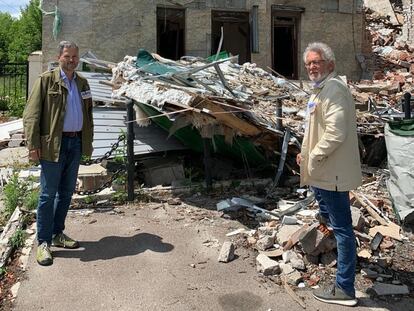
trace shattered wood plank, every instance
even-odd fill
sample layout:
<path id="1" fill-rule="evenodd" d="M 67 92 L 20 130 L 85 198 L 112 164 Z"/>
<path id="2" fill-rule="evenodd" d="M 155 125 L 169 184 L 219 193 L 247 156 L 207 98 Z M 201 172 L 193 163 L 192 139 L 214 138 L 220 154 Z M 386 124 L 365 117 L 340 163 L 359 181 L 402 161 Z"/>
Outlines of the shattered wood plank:
<path id="1" fill-rule="evenodd" d="M 178 102 L 167 102 L 163 105 L 166 106 L 175 106 L 184 109 L 189 109 L 189 111 L 193 111 L 197 113 L 201 113 L 201 110 Z"/>
<path id="2" fill-rule="evenodd" d="M 361 193 L 361 197 L 365 200 L 368 205 L 372 207 L 375 212 L 376 212 L 389 223 L 391 222 L 389 218 L 380 210 L 378 208 L 365 194 Z"/>
<path id="3" fill-rule="evenodd" d="M 309 225 L 305 224 L 304 226 L 291 235 L 289 239 L 283 248 L 284 251 L 290 250 L 293 246 L 297 244 L 302 233 L 302 232 L 306 231 L 309 227 Z"/>
<path id="4" fill-rule="evenodd" d="M 260 134 L 261 130 L 255 126 L 237 117 L 233 114 L 228 112 L 222 108 L 212 103 L 211 101 L 201 98 L 199 103 L 197 104 L 197 108 L 202 109 L 200 108 L 205 108 L 210 111 L 211 114 L 218 120 L 229 127 L 239 132 L 244 135 L 249 136 L 255 136 Z"/>
<path id="5" fill-rule="evenodd" d="M 354 191 L 351 191 L 355 198 L 361 205 L 363 207 L 367 210 L 370 215 L 382 225 L 386 226 L 388 225 L 387 221 L 378 214 L 372 207 L 365 203 L 363 199 Z"/>
<path id="6" fill-rule="evenodd" d="M 279 257 L 281 257 L 283 255 L 284 251 L 283 249 L 275 249 L 277 250 L 265 251 L 261 251 L 260 253 L 265 255 L 270 258 Z"/>
<path id="7" fill-rule="evenodd" d="M 387 236 L 399 241 L 401 241 L 400 232 L 400 226 L 397 225 L 393 223 L 389 223 L 388 225 L 384 226 L 376 226 L 370 229 L 369 231 L 369 235 L 373 237 L 379 232 L 384 236 Z"/>
<path id="8" fill-rule="evenodd" d="M 305 304 L 299 297 L 292 289 L 287 283 L 286 277 L 284 277 L 283 280 L 284 287 L 286 291 L 292 299 L 296 302 L 304 309 L 306 309 L 306 305 Z"/>

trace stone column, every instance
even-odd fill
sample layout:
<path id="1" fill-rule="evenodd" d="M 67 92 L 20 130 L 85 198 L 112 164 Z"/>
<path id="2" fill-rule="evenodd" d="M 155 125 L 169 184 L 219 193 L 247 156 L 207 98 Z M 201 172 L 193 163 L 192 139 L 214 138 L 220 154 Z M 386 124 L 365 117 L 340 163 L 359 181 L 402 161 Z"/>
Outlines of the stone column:
<path id="1" fill-rule="evenodd" d="M 42 51 L 35 51 L 30 54 L 28 58 L 29 66 L 29 72 L 28 76 L 29 80 L 28 83 L 28 87 L 29 95 L 31 91 L 34 83 L 37 78 L 42 72 Z"/>

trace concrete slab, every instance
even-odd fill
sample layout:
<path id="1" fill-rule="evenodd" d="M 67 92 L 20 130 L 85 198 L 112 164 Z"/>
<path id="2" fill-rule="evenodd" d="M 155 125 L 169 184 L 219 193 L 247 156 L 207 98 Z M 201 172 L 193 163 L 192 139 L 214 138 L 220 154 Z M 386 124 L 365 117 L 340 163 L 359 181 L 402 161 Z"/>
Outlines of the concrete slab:
<path id="1" fill-rule="evenodd" d="M 18 131 L 23 131 L 23 119 L 17 119 L 19 120 L 15 120 L 8 122 L 0 124 L 0 141 L 6 140 L 10 139 L 10 134 L 15 132 Z"/>
<path id="2" fill-rule="evenodd" d="M 4 167 L 16 165 L 17 164 L 22 165 L 29 163 L 28 156 L 28 149 L 25 147 L 17 147 L 13 148 L 7 148 L 0 150 L 0 167 Z"/>
<path id="3" fill-rule="evenodd" d="M 97 176 L 106 175 L 107 173 L 106 169 L 100 164 L 92 164 L 92 165 L 85 166 L 87 165 L 80 165 L 79 167 L 79 171 L 78 175 L 79 177 L 86 176 Z"/>
<path id="4" fill-rule="evenodd" d="M 374 11 L 386 16 L 389 16 L 390 18 L 391 23 L 395 24 L 393 25 L 398 25 L 399 23 L 397 19 L 396 15 L 391 4 L 390 0 L 364 0 L 364 5 Z"/>

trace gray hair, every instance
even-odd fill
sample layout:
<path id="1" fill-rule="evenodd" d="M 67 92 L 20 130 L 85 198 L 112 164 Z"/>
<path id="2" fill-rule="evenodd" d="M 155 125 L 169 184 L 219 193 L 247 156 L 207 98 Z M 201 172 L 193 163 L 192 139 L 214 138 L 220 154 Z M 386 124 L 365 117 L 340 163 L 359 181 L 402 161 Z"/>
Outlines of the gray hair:
<path id="1" fill-rule="evenodd" d="M 324 60 L 335 63 L 335 57 L 334 53 L 330 47 L 326 44 L 321 42 L 313 42 L 308 45 L 303 54 L 303 59 L 305 63 L 306 61 L 306 57 L 309 52 L 315 52 L 319 53 Z"/>
<path id="2" fill-rule="evenodd" d="M 61 41 L 58 46 L 58 54 L 59 56 L 62 55 L 64 49 L 67 48 L 74 48 L 79 49 L 75 42 L 69 41 Z"/>

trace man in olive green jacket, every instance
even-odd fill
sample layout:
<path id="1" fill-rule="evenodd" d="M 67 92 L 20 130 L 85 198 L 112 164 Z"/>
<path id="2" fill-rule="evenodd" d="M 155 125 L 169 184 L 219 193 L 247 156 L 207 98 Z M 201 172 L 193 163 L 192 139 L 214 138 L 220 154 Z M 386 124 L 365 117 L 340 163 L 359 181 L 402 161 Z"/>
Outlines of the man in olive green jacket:
<path id="1" fill-rule="evenodd" d="M 50 249 L 51 245 L 58 247 L 77 248 L 80 244 L 63 233 L 66 216 L 76 184 L 81 155 L 91 156 L 92 152 L 93 131 L 92 100 L 90 89 L 87 80 L 76 73 L 75 70 L 79 62 L 79 49 L 75 43 L 63 40 L 59 45 L 59 52 L 58 56 L 59 68 L 43 73 L 37 80 L 29 97 L 23 116 L 25 134 L 29 151 L 29 159 L 35 162 L 40 161 L 41 169 L 41 190 L 37 212 L 37 237 L 39 245 L 37 251 L 37 262 L 42 265 L 49 265 L 53 263 L 53 258 Z"/>
<path id="2" fill-rule="evenodd" d="M 349 195 L 349 191 L 359 186 L 362 180 L 357 134 L 355 106 L 352 96 L 347 86 L 335 73 L 335 57 L 333 51 L 325 43 L 315 42 L 308 45 L 304 53 L 304 62 L 310 79 L 313 83 L 313 93 L 308 102 L 307 109 L 306 127 L 301 152 L 298 156 L 297 160 L 301 170 L 301 185 L 309 185 L 313 191 L 319 204 L 321 223 L 326 222 L 333 230 L 337 243 L 338 254 L 336 280 L 332 286 L 314 291 L 314 297 L 324 302 L 350 306 L 356 305 L 354 282 L 355 278 L 356 250 L 356 243 L 352 225 Z"/>

